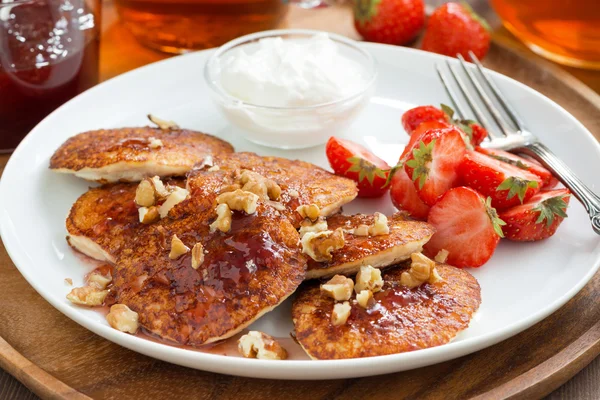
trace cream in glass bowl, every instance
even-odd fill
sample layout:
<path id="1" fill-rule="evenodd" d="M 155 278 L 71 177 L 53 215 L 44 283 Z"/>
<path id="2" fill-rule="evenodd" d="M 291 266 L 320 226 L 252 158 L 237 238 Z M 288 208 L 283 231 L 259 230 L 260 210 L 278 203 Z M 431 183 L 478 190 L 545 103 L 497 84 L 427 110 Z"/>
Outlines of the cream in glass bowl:
<path id="1" fill-rule="evenodd" d="M 311 30 L 272 30 L 244 36 L 223 45 L 207 61 L 204 74 L 213 98 L 230 122 L 237 127 L 248 140 L 267 146 L 287 149 L 311 147 L 326 142 L 330 136 L 342 134 L 370 98 L 373 92 L 377 73 L 375 59 L 354 41 L 339 35 Z"/>

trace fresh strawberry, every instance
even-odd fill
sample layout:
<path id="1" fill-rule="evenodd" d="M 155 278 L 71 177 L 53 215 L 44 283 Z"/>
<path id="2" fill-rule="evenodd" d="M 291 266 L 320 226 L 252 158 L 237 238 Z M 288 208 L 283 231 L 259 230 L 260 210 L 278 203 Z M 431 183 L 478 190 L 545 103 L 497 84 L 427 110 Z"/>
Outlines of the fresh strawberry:
<path id="1" fill-rule="evenodd" d="M 488 137 L 488 133 L 486 129 L 485 128 L 474 121 L 469 121 L 469 127 L 471 128 L 471 132 L 472 132 L 470 136 L 472 145 L 474 146 L 478 146 Z"/>
<path id="2" fill-rule="evenodd" d="M 515 166 L 522 169 L 530 172 L 538 176 L 542 182 L 542 188 L 546 188 L 548 184 L 553 183 L 553 175 L 545 168 L 535 161 L 529 158 L 525 158 L 505 151 L 499 150 L 480 148 L 479 146 L 476 150 L 493 158 Z"/>
<path id="3" fill-rule="evenodd" d="M 478 191 L 485 196 L 492 197 L 492 206 L 498 209 L 504 209 L 512 207 L 527 201 L 540 190 L 542 181 L 537 175 L 513 165 L 504 162 L 475 151 L 468 151 L 458 169 L 458 172 L 461 178 L 461 183 Z"/>
<path id="4" fill-rule="evenodd" d="M 354 7 L 354 23 L 357 30 L 365 40 L 374 42 L 399 45 L 406 44 L 414 40 L 424 26 L 425 20 L 425 9 L 423 0 L 356 0 Z"/>
<path id="5" fill-rule="evenodd" d="M 488 134 L 486 129 L 481 126 L 480 124 L 473 120 L 464 119 L 462 120 L 454 117 L 455 111 L 450 107 L 444 104 L 441 104 L 441 108 L 443 112 L 447 115 L 447 119 L 454 125 L 458 127 L 467 135 L 469 139 L 469 143 L 473 146 L 478 146 L 486 138 Z"/>
<path id="6" fill-rule="evenodd" d="M 491 199 L 486 199 L 473 189 L 465 187 L 457 187 L 448 191 L 429 211 L 428 221 L 436 228 L 436 232 L 425 246 L 425 253 L 432 258 L 443 248 L 448 251 L 447 263 L 459 267 L 479 267 L 489 260 L 493 254 L 502 235 L 501 226 L 505 224 L 498 216 L 495 209 L 490 205 Z"/>
<path id="7" fill-rule="evenodd" d="M 390 194 L 392 202 L 396 208 L 408 212 L 413 219 L 426 220 L 429 212 L 429 206 L 422 201 L 419 197 L 412 181 L 403 169 L 399 169 L 394 175 L 391 180 L 390 189 Z"/>
<path id="8" fill-rule="evenodd" d="M 564 218 L 567 217 L 566 211 L 570 198 L 570 192 L 566 189 L 556 189 L 558 190 L 541 191 L 530 199 L 527 203 L 511 208 L 500 213 L 500 217 L 506 222 L 506 226 L 502 228 L 506 238 L 516 241 L 532 241 L 543 240 L 553 235 Z"/>
<path id="9" fill-rule="evenodd" d="M 543 188 L 544 189 L 548 190 L 553 188 L 558 185 L 559 181 L 552 173 L 548 181 L 544 183 Z M 533 166 L 537 166 L 545 169 L 545 167 L 538 161 L 537 160 L 526 155 L 522 155 L 522 159 L 523 158 L 530 162 Z"/>
<path id="10" fill-rule="evenodd" d="M 487 23 L 473 11 L 467 3 L 454 3 L 450 2 L 443 5 L 435 10 L 430 17 L 428 21 L 422 44 L 422 49 L 428 51 L 453 57 L 459 54 L 468 59 L 468 52 L 472 51 L 479 59 L 483 59 L 489 49 L 490 43 L 490 29 Z"/>
<path id="11" fill-rule="evenodd" d="M 432 206 L 446 191 L 455 186 L 458 180 L 457 169 L 461 162 L 466 151 L 466 146 L 460 131 L 455 126 L 445 128 L 428 130 L 421 137 L 420 141 L 412 150 L 405 163 L 405 170 L 409 177 L 413 180 L 419 196 L 427 205 Z"/>
<path id="12" fill-rule="evenodd" d="M 326 154 L 332 168 L 336 174 L 349 178 L 357 182 L 357 186 L 359 190 L 359 196 L 364 197 L 378 197 L 384 194 L 388 189 L 386 183 L 390 169 L 388 164 L 361 145 L 348 140 L 342 139 L 335 137 L 331 137 L 326 145 Z"/>
<path id="13" fill-rule="evenodd" d="M 400 162 L 404 162 L 410 153 L 412 155 L 412 151 L 417 144 L 418 144 L 425 133 L 431 130 L 452 127 L 450 123 L 438 121 L 427 121 L 420 124 L 412 133 L 408 143 L 405 147 L 403 152 L 400 158 Z"/>
<path id="14" fill-rule="evenodd" d="M 407 110 L 402 116 L 402 124 L 406 132 L 410 135 L 421 123 L 435 121 L 444 122 L 448 122 L 448 117 L 446 113 L 436 107 L 429 105 L 425 106 L 420 106 Z"/>

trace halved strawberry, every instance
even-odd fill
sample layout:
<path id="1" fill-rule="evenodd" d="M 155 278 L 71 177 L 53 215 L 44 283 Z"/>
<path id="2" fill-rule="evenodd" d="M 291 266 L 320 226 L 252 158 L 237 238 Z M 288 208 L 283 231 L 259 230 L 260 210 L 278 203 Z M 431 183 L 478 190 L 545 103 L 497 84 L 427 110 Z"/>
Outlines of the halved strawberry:
<path id="1" fill-rule="evenodd" d="M 356 182 L 359 192 L 358 196 L 365 197 L 378 197 L 384 194 L 388 189 L 386 183 L 390 169 L 390 166 L 383 160 L 375 155 L 363 146 L 348 140 L 331 137 L 326 145 L 326 154 L 332 168 L 336 174 L 352 179 Z"/>
<path id="2" fill-rule="evenodd" d="M 529 158 L 525 158 L 502 150 L 487 149 L 479 147 L 476 150 L 481 153 L 485 154 L 495 159 L 515 166 L 526 171 L 528 171 L 538 176 L 542 182 L 542 188 L 545 188 L 552 180 L 553 176 L 550 171 L 549 171 L 540 164 Z"/>
<path id="3" fill-rule="evenodd" d="M 493 158 L 475 151 L 468 151 L 458 169 L 462 184 L 471 187 L 487 197 L 488 196 L 492 198 L 492 206 L 498 209 L 506 209 L 521 204 L 529 199 L 540 190 L 542 181 L 537 175 L 515 166 Z"/>
<path id="4" fill-rule="evenodd" d="M 411 152 L 420 141 L 424 134 L 429 131 L 435 129 L 440 129 L 449 127 L 453 126 L 450 123 L 438 121 L 428 121 L 420 124 L 413 132 L 410 138 L 408 143 L 405 147 L 403 152 L 400 158 L 400 161 L 406 161 L 407 156 L 413 153 Z"/>
<path id="5" fill-rule="evenodd" d="M 543 185 L 543 189 L 544 189 L 548 190 L 554 188 L 557 184 L 558 186 L 559 180 L 553 175 L 551 175 L 550 179 Z M 529 161 L 532 164 L 540 167 L 545 168 L 539 161 L 526 155 L 521 156 Z"/>
<path id="6" fill-rule="evenodd" d="M 447 263 L 459 267 L 479 267 L 489 260 L 493 254 L 502 235 L 501 226 L 505 224 L 498 216 L 495 209 L 491 205 L 491 198 L 486 199 L 473 189 L 465 187 L 457 187 L 450 190 L 430 209 L 428 221 L 436 228 L 436 232 L 424 248 L 426 254 L 431 257 L 435 257 L 440 250 L 444 249 L 448 251 Z"/>
<path id="7" fill-rule="evenodd" d="M 568 189 L 558 189 L 556 190 L 541 191 L 530 199 L 527 203 L 511 208 L 500 213 L 500 217 L 506 222 L 506 226 L 502 228 L 506 238 L 515 241 L 535 241 L 545 239 L 553 235 L 564 218 L 567 217 L 566 211 L 570 198 L 570 193 Z"/>
<path id="8" fill-rule="evenodd" d="M 448 122 L 449 120 L 447 114 L 439 108 L 429 105 L 424 106 L 419 106 L 408 110 L 401 116 L 402 124 L 406 132 L 412 136 L 412 132 L 424 122 L 438 121 L 439 122 Z"/>
<path id="9" fill-rule="evenodd" d="M 418 144 L 413 148 L 412 152 L 407 158 L 405 164 L 405 170 L 409 177 L 413 180 L 419 196 L 423 202 L 430 206 L 434 204 L 446 191 L 455 186 L 458 180 L 457 167 L 461 163 L 466 150 L 466 146 L 460 131 L 455 126 L 445 128 L 428 130 L 421 138 Z"/>
<path id="10" fill-rule="evenodd" d="M 397 209 L 403 210 L 408 212 L 413 219 L 426 220 L 429 212 L 429 206 L 422 201 L 419 197 L 412 181 L 408 176 L 403 168 L 402 168 L 394 174 L 391 180 L 390 189 L 390 194 L 392 202 Z"/>
<path id="11" fill-rule="evenodd" d="M 486 129 L 481 126 L 477 121 L 465 119 L 461 120 L 457 118 L 454 118 L 455 111 L 447 105 L 441 103 L 441 108 L 443 112 L 447 115 L 448 120 L 454 125 L 458 127 L 466 134 L 469 139 L 470 144 L 475 147 L 479 145 L 486 138 L 488 134 Z"/>

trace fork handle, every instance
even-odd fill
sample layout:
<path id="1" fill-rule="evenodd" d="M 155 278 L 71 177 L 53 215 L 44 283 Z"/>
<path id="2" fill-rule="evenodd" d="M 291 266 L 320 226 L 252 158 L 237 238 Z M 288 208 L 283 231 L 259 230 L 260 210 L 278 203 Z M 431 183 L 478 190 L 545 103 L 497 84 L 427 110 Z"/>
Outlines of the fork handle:
<path id="1" fill-rule="evenodd" d="M 533 157 L 539 161 L 553 173 L 574 195 L 583 205 L 587 212 L 591 221 L 592 227 L 596 234 L 600 235 L 600 197 L 596 194 L 576 176 L 574 172 L 548 148 L 540 142 L 528 144 L 516 151 L 524 153 Z"/>

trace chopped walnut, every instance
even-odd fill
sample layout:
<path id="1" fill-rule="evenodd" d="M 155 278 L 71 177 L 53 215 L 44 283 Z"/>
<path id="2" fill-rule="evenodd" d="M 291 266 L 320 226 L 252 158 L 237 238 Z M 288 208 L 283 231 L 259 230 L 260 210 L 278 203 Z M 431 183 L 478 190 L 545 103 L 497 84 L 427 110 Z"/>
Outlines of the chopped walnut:
<path id="1" fill-rule="evenodd" d="M 208 169 L 209 172 L 213 172 L 221 170 L 219 169 L 221 168 L 217 165 L 215 165 L 209 168 Z"/>
<path id="2" fill-rule="evenodd" d="M 387 217 L 383 213 L 376 212 L 374 216 L 374 221 L 373 225 L 369 229 L 369 234 L 372 236 L 376 236 L 389 234 L 389 230 L 388 221 Z"/>
<path id="3" fill-rule="evenodd" d="M 154 186 L 150 179 L 143 179 L 138 185 L 136 191 L 135 200 L 134 200 L 137 205 L 143 207 L 149 207 L 155 205 L 155 191 Z"/>
<path id="4" fill-rule="evenodd" d="M 165 201 L 159 208 L 159 213 L 161 218 L 166 217 L 171 209 L 186 199 L 189 193 L 187 190 L 179 187 L 175 187 L 173 191 L 169 194 Z"/>
<path id="5" fill-rule="evenodd" d="M 155 206 L 149 207 L 142 207 L 138 208 L 139 219 L 140 223 L 146 224 L 150 224 L 159 220 L 160 218 L 159 208 Z"/>
<path id="6" fill-rule="evenodd" d="M 252 358 L 272 360 L 283 360 L 287 358 L 287 351 L 271 336 L 259 331 L 250 331 L 238 340 L 238 350 L 245 358 Z"/>
<path id="7" fill-rule="evenodd" d="M 293 198 L 297 198 L 299 197 L 299 193 L 298 191 L 293 189 L 289 189 L 288 191 L 288 195 Z"/>
<path id="8" fill-rule="evenodd" d="M 321 292 L 327 295 L 337 301 L 349 300 L 351 298 L 354 286 L 353 280 L 344 276 L 340 275 L 336 275 L 328 281 L 320 286 Z"/>
<path id="9" fill-rule="evenodd" d="M 190 251 L 189 247 L 188 247 L 178 238 L 176 234 L 175 233 L 172 237 L 171 244 L 171 249 L 169 254 L 169 258 L 174 260 L 185 254 Z"/>
<path id="10" fill-rule="evenodd" d="M 109 270 L 106 275 L 101 273 L 100 270 L 94 270 L 88 275 L 86 280 L 87 286 L 95 287 L 99 289 L 104 290 L 112 281 L 112 276 Z"/>
<path id="11" fill-rule="evenodd" d="M 232 212 L 227 204 L 219 204 L 216 209 L 217 214 L 217 218 L 210 226 L 210 231 L 213 232 L 217 230 L 226 233 L 231 229 L 232 216 Z"/>
<path id="12" fill-rule="evenodd" d="M 285 211 L 286 209 L 285 205 L 282 203 L 278 201 L 267 200 L 266 203 L 267 204 L 274 208 L 275 210 L 280 211 Z"/>
<path id="13" fill-rule="evenodd" d="M 159 176 L 155 176 L 150 179 L 154 187 L 155 193 L 155 195 L 162 199 L 166 198 L 171 192 L 167 189 L 162 181 Z"/>
<path id="14" fill-rule="evenodd" d="M 135 334 L 138 329 L 139 325 L 138 320 L 139 317 L 137 313 L 133 311 L 127 306 L 123 304 L 115 304 L 110 308 L 110 312 L 107 314 L 106 319 L 110 326 L 122 332 L 126 332 L 128 333 Z"/>
<path id="15" fill-rule="evenodd" d="M 67 286 L 72 286 L 73 284 L 73 282 L 71 278 L 65 278 L 64 280 L 65 284 L 69 285 Z"/>
<path id="16" fill-rule="evenodd" d="M 240 181 L 243 186 L 242 190 L 254 193 L 264 200 L 268 199 L 276 201 L 279 200 L 281 193 L 281 188 L 275 181 L 268 179 L 257 173 L 245 169 L 240 176 Z"/>
<path id="17" fill-rule="evenodd" d="M 368 225 L 362 224 L 357 227 L 357 228 L 346 230 L 346 232 L 354 235 L 355 236 L 369 236 L 369 230 L 370 226 Z"/>
<path id="18" fill-rule="evenodd" d="M 316 233 L 328 230 L 328 226 L 327 222 L 324 217 L 320 217 L 314 222 L 307 218 L 303 222 L 302 220 L 301 226 L 299 232 L 300 238 L 304 237 L 305 234 L 311 232 Z"/>
<path id="19" fill-rule="evenodd" d="M 235 184 L 230 184 L 222 187 L 219 193 L 222 194 L 222 193 L 233 192 L 236 190 L 241 189 L 241 185 L 234 183 Z"/>
<path id="20" fill-rule="evenodd" d="M 201 243 L 197 243 L 193 246 L 192 251 L 192 268 L 194 269 L 198 269 L 201 264 L 203 263 L 204 259 L 204 248 L 202 244 Z"/>
<path id="21" fill-rule="evenodd" d="M 435 262 L 422 254 L 423 253 L 413 253 L 411 256 L 411 266 L 409 270 L 402 273 L 401 276 L 400 283 L 405 286 L 412 288 L 419 286 L 425 282 L 432 283 L 438 282 L 442 279 L 438 274 L 435 268 Z"/>
<path id="22" fill-rule="evenodd" d="M 373 293 L 381 291 L 384 284 L 381 274 L 380 270 L 369 265 L 367 266 L 362 266 L 356 276 L 355 281 L 355 286 L 354 288 L 356 293 L 359 293 L 364 290 L 371 290 Z"/>
<path id="23" fill-rule="evenodd" d="M 243 211 L 249 214 L 253 214 L 256 210 L 257 203 L 259 196 L 253 193 L 237 189 L 236 191 L 230 192 L 220 194 L 216 199 L 218 204 L 227 204 L 230 210 Z"/>
<path id="24" fill-rule="evenodd" d="M 156 125 L 161 129 L 165 130 L 170 129 L 179 129 L 179 126 L 174 122 L 161 119 L 151 114 L 146 115 L 150 121 Z"/>
<path id="25" fill-rule="evenodd" d="M 338 303 L 334 304 L 334 306 L 331 319 L 334 326 L 339 326 L 345 324 L 351 312 L 351 307 L 348 301 L 342 303 Z"/>
<path id="26" fill-rule="evenodd" d="M 308 218 L 312 221 L 316 221 L 319 218 L 320 214 L 320 208 L 315 204 L 312 204 L 308 205 L 302 205 L 296 208 L 296 211 L 304 218 Z"/>
<path id="27" fill-rule="evenodd" d="M 373 292 L 370 290 L 366 289 L 359 292 L 356 296 L 357 303 L 362 307 L 366 309 L 369 305 L 373 298 Z"/>
<path id="28" fill-rule="evenodd" d="M 108 293 L 108 290 L 102 290 L 96 287 L 88 286 L 79 287 L 72 289 L 70 293 L 66 296 L 68 300 L 75 304 L 88 306 L 92 307 L 97 306 L 101 306 Z"/>
<path id="29" fill-rule="evenodd" d="M 163 143 L 161 140 L 154 137 L 150 137 L 149 140 L 149 147 L 154 149 L 157 148 L 163 147 Z"/>
<path id="30" fill-rule="evenodd" d="M 305 233 L 301 241 L 303 252 L 316 261 L 320 262 L 331 261 L 332 259 L 332 252 L 344 247 L 345 243 L 343 230 L 339 228 L 334 231 L 329 230 L 316 233 L 312 232 Z"/>
<path id="31" fill-rule="evenodd" d="M 434 259 L 437 262 L 441 264 L 444 264 L 446 261 L 449 254 L 449 252 L 445 249 L 441 249 L 436 255 Z"/>

